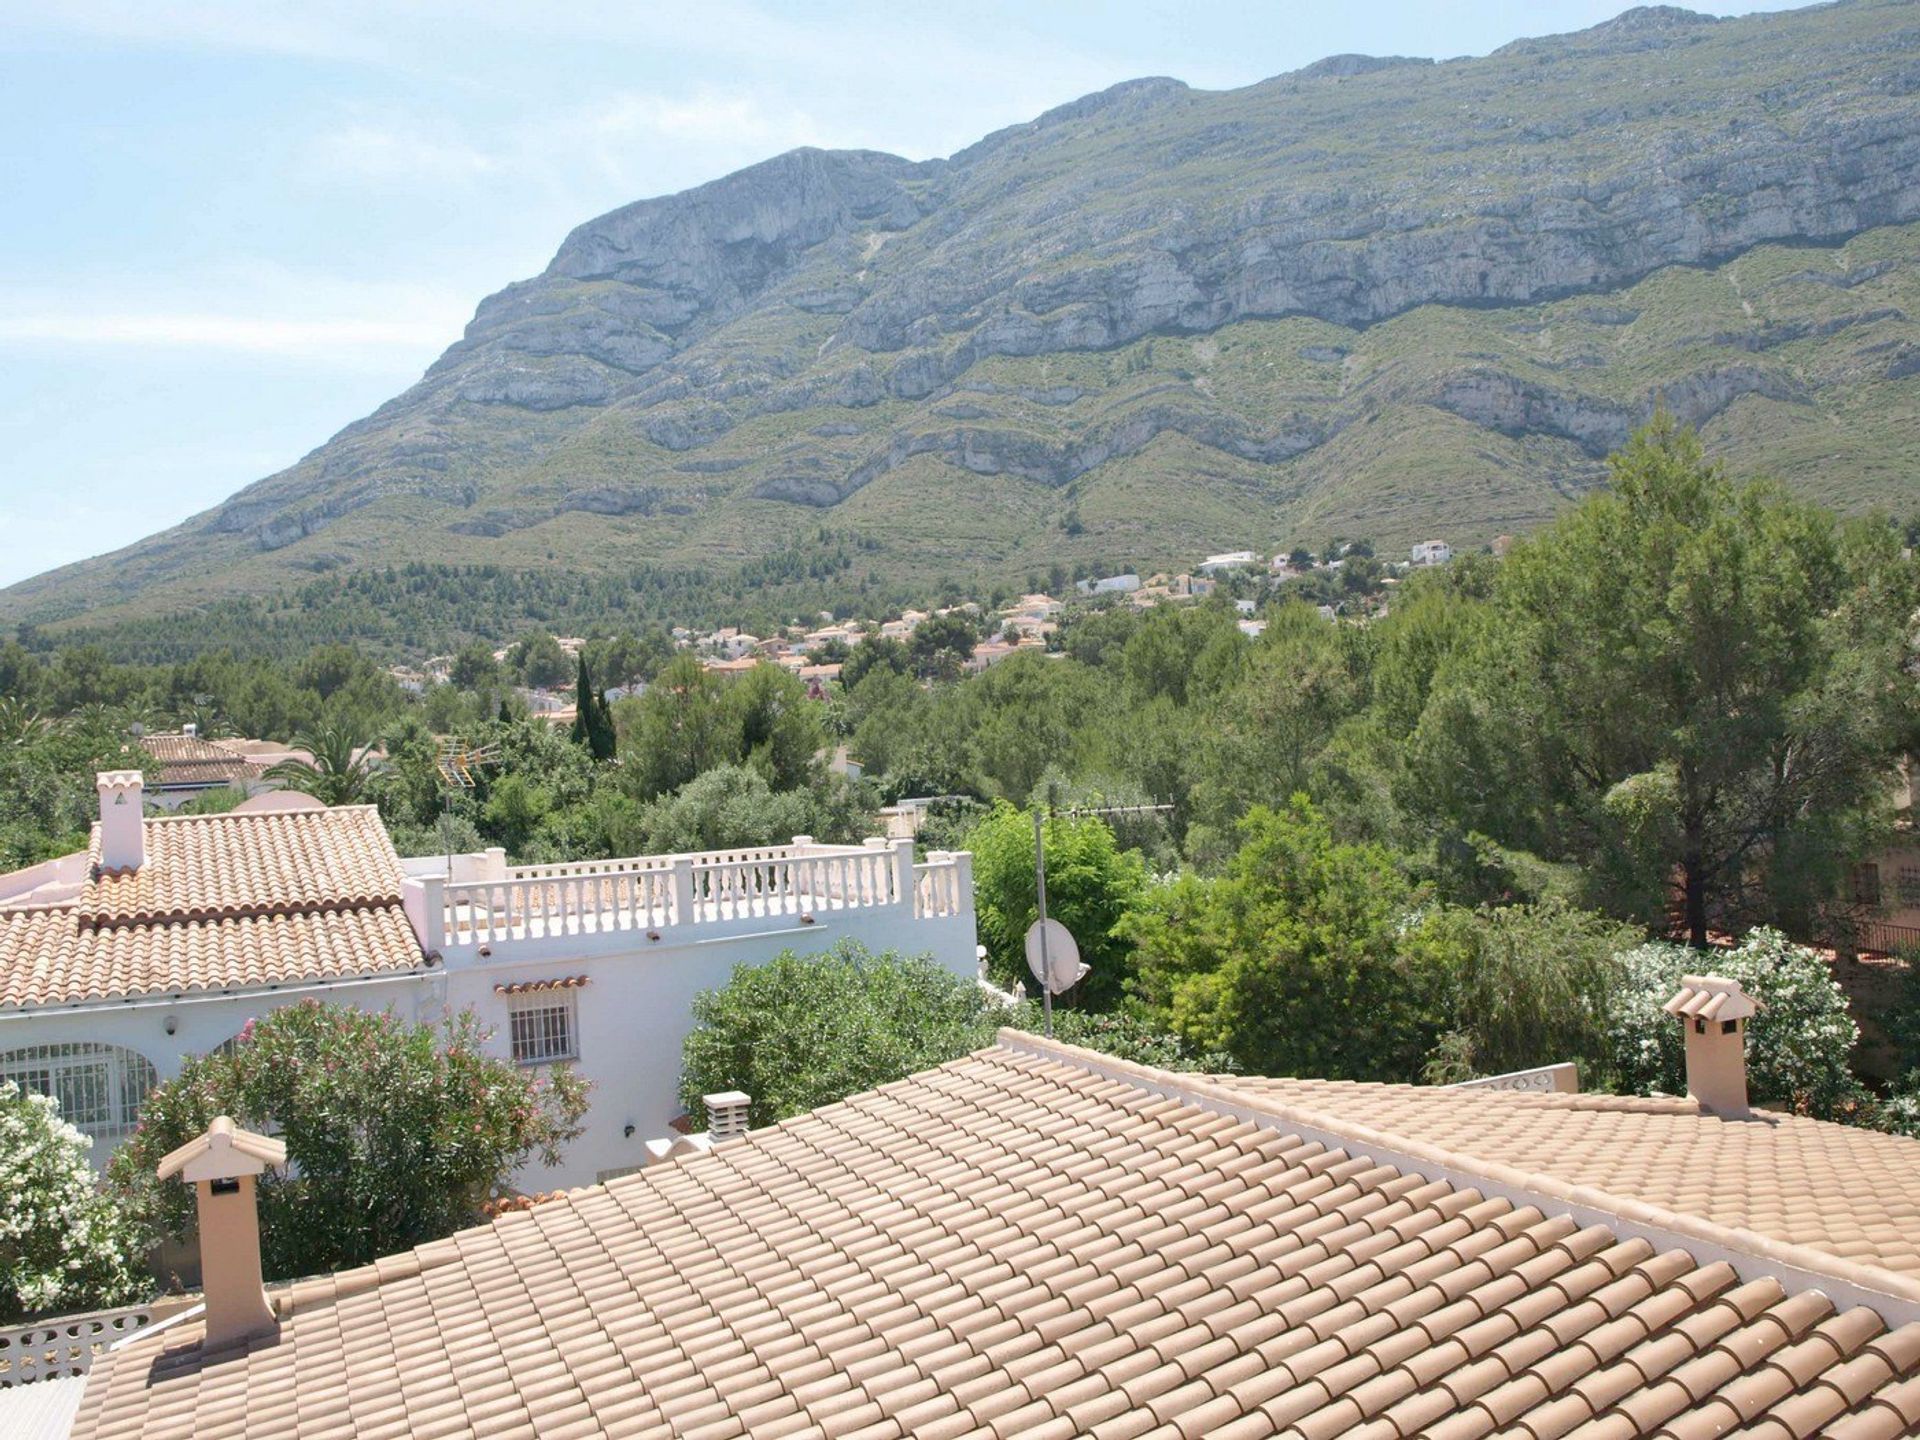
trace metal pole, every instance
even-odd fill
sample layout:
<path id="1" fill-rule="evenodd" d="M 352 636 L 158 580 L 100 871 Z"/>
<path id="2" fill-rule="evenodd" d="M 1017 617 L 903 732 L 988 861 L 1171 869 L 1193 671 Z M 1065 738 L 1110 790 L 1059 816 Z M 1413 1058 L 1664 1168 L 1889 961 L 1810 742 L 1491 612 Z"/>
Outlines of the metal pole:
<path id="1" fill-rule="evenodd" d="M 1053 1036 L 1050 972 L 1047 942 L 1047 911 L 1044 846 L 1043 814 L 1037 804 L 1034 811 L 1034 823 L 1036 854 L 1036 881 L 1038 920 L 1040 928 L 1041 979 L 1045 1033 L 1048 1038 Z"/>

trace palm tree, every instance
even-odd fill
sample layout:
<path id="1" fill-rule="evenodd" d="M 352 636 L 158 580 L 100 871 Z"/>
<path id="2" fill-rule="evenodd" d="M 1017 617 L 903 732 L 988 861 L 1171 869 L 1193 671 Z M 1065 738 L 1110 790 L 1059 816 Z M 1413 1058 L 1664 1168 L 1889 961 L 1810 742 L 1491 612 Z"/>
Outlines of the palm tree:
<path id="1" fill-rule="evenodd" d="M 331 806 L 359 803 L 365 794 L 373 775 L 373 764 L 360 736 L 345 725 L 327 722 L 313 730 L 297 733 L 293 745 L 313 756 L 311 760 L 286 759 L 269 768 L 266 775 Z"/>
<path id="2" fill-rule="evenodd" d="M 27 706 L 25 702 L 11 697 L 0 697 L 0 746 L 25 745 L 53 730 L 52 722 Z"/>

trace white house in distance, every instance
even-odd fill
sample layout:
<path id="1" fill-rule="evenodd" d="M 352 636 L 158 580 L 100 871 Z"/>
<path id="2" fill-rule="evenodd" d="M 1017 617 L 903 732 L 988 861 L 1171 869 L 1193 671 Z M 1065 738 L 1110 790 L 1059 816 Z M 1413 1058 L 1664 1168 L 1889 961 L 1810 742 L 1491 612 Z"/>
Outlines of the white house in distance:
<path id="1" fill-rule="evenodd" d="M 1206 575 L 1215 575 L 1228 571 L 1253 567 L 1256 562 L 1255 554 L 1249 549 L 1211 555 L 1205 558 L 1196 568 L 1197 572 Z"/>
<path id="2" fill-rule="evenodd" d="M 1429 567 L 1443 565 L 1450 562 L 1452 555 L 1451 546 L 1446 542 L 1439 539 L 1416 543 L 1411 549 L 1411 559 L 1414 566 Z"/>
<path id="3" fill-rule="evenodd" d="M 523 1190 L 578 1184 L 633 1168 L 678 1112 L 678 1068 L 694 995 L 723 983 L 738 963 L 762 963 L 786 948 L 815 953 L 850 938 L 873 950 L 931 955 L 959 976 L 976 973 L 971 856 L 938 851 L 916 865 L 910 839 L 834 847 L 797 836 L 789 846 L 511 868 L 500 850 L 452 856 L 401 860 L 372 806 L 328 808 L 275 795 L 273 807 L 212 816 L 145 816 L 139 772 L 100 775 L 101 816 L 87 853 L 0 877 L 0 1077 L 57 1097 L 67 1118 L 96 1138 L 97 1163 L 132 1129 L 147 1091 L 178 1071 L 184 1058 L 233 1041 L 249 1019 L 312 996 L 428 1021 L 470 1007 L 492 1031 L 493 1050 L 526 1066 L 573 1062 L 594 1085 L 584 1131 L 558 1166 L 520 1176 Z"/>

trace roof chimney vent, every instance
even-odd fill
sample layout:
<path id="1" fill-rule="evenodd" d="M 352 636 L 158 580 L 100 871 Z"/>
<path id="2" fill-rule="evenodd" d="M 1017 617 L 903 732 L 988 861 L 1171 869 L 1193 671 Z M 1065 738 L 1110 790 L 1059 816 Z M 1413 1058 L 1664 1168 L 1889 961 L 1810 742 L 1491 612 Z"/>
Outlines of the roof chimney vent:
<path id="1" fill-rule="evenodd" d="M 99 864 L 104 871 L 136 870 L 144 863 L 143 774 L 137 770 L 98 772 L 96 782 L 100 806 L 101 839 Z"/>
<path id="2" fill-rule="evenodd" d="M 207 1132 L 166 1156 L 157 1168 L 160 1179 L 177 1177 L 195 1185 L 203 1288 L 205 1296 L 205 1349 L 217 1349 L 276 1332 L 277 1324 L 263 1289 L 255 1179 L 270 1166 L 285 1165 L 285 1143 L 238 1128 L 229 1116 L 215 1118 Z"/>
<path id="3" fill-rule="evenodd" d="M 190 739 L 197 738 L 198 732 L 198 727 L 197 722 L 186 722 L 181 726 L 183 736 Z"/>
<path id="4" fill-rule="evenodd" d="M 1664 1006 L 1666 1012 L 1679 1018 L 1684 1026 L 1687 1091 L 1703 1111 L 1733 1120 L 1749 1116 L 1745 1051 L 1745 1025 L 1759 1007 L 1734 978 L 1711 975 L 1683 975 L 1680 989 Z"/>
<path id="5" fill-rule="evenodd" d="M 750 1128 L 750 1097 L 741 1091 L 728 1091 L 703 1096 L 709 1123 L 708 1132 L 715 1143 L 746 1134 Z"/>

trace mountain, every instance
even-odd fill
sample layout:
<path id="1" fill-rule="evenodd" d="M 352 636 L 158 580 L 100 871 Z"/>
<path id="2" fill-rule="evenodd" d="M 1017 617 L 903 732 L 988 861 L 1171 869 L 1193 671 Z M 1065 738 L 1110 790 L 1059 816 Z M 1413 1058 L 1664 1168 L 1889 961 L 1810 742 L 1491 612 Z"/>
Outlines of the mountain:
<path id="1" fill-rule="evenodd" d="M 1466 546 L 1537 523 L 1602 478 L 1602 458 L 1661 398 L 1742 470 L 1766 470 L 1835 507 L 1915 509 L 1920 474 L 1920 2 L 1843 0 L 1804 10 L 1725 20 L 1649 7 L 1573 35 L 1519 41 L 1485 57 L 1444 62 L 1344 55 L 1234 92 L 1199 92 L 1173 79 L 1140 79 L 1073 102 L 939 161 L 800 149 L 683 194 L 631 204 L 575 229 L 543 274 L 495 293 L 419 383 L 299 461 L 172 531 L 0 591 L 0 622 L 150 615 L 409 562 L 593 575 L 732 575 L 805 571 L 808 536 L 851 551 L 844 583 L 1015 580 L 1057 559 L 1151 566 L 1215 549 L 1365 535 L 1392 547 L 1434 533 Z"/>

